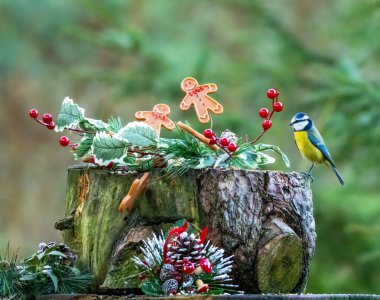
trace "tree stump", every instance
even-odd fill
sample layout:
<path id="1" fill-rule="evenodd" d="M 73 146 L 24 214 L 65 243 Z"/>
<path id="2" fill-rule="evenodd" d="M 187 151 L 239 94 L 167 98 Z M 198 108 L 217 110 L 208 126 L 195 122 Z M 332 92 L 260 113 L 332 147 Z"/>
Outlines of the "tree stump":
<path id="1" fill-rule="evenodd" d="M 96 286 L 105 289 L 133 289 L 138 287 L 139 281 L 131 257 L 140 253 L 139 248 L 142 240 L 150 237 L 152 233 L 168 229 L 177 221 L 184 218 L 200 227 L 209 226 L 208 238 L 214 245 L 224 248 L 227 255 L 234 255 L 235 266 L 233 276 L 243 291 L 253 293 L 287 293 L 304 292 L 310 263 L 314 251 L 316 235 L 313 214 L 312 196 L 308 176 L 298 173 L 284 173 L 273 171 L 250 171 L 225 169 L 194 170 L 181 176 L 172 177 L 166 176 L 159 170 L 151 171 L 150 183 L 144 195 L 138 199 L 134 211 L 128 215 L 119 213 L 118 208 L 120 201 L 126 194 L 134 179 L 141 177 L 141 173 L 120 173 L 78 165 L 69 168 L 68 175 L 65 218 L 56 223 L 56 228 L 62 231 L 65 243 L 77 250 L 81 266 L 90 270 L 94 275 Z"/>

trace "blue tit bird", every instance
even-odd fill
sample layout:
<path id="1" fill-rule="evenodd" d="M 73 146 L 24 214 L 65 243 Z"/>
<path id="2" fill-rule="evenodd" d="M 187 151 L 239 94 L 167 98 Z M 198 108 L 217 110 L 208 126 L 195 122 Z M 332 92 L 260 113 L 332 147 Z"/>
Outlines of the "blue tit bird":
<path id="1" fill-rule="evenodd" d="M 307 114 L 303 112 L 299 112 L 294 116 L 289 124 L 293 127 L 294 131 L 294 136 L 296 144 L 302 156 L 312 162 L 312 165 L 307 174 L 310 176 L 316 164 L 320 164 L 324 163 L 330 166 L 334 172 L 342 186 L 344 185 L 344 181 L 342 177 L 338 171 L 328 150 L 324 142 L 322 137 L 315 126 L 313 122 Z"/>

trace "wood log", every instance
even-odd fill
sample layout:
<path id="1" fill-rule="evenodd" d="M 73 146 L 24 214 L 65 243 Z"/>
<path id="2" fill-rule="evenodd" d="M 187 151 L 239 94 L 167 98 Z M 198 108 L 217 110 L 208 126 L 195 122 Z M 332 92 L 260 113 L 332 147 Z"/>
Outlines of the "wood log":
<path id="1" fill-rule="evenodd" d="M 118 209 L 119 203 L 127 193 L 134 179 L 141 177 L 137 172 L 121 173 L 78 165 L 69 168 L 68 175 L 66 205 L 64 222 L 57 222 L 57 228 L 63 232 L 64 242 L 78 251 L 81 266 L 90 270 L 95 275 L 95 286 L 105 289 L 133 289 L 138 287 L 139 281 L 131 257 L 140 253 L 139 248 L 142 240 L 150 237 L 152 233 L 167 229 L 180 219 L 186 219 L 200 227 L 209 226 L 208 238 L 215 245 L 224 248 L 227 255 L 234 255 L 235 266 L 233 275 L 242 290 L 252 293 L 289 293 L 301 292 L 305 290 L 310 261 L 313 255 L 316 237 L 313 215 L 312 197 L 308 176 L 298 173 L 284 173 L 273 171 L 249 171 L 225 169 L 193 170 L 181 176 L 171 177 L 163 173 L 158 169 L 151 171 L 150 181 L 144 194 L 137 200 L 134 210 L 129 214 L 121 214 Z"/>

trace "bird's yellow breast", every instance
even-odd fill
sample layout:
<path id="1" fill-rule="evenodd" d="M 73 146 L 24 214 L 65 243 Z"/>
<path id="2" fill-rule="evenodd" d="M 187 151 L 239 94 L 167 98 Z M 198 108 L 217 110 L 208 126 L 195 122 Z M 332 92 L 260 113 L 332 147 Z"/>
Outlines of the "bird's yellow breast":
<path id="1" fill-rule="evenodd" d="M 295 142 L 301 153 L 305 158 L 315 163 L 323 163 L 325 160 L 325 158 L 321 151 L 312 144 L 309 139 L 306 131 L 295 131 L 294 134 Z"/>

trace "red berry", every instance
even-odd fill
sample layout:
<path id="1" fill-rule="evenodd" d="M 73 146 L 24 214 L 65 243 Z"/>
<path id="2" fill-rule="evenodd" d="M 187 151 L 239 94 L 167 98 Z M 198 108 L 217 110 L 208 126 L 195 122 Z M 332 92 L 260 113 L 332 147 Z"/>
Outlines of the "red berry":
<path id="1" fill-rule="evenodd" d="M 215 133 L 210 129 L 206 129 L 204 132 L 204 136 L 207 138 L 211 138 L 215 136 Z"/>
<path id="2" fill-rule="evenodd" d="M 228 146 L 228 151 L 233 152 L 235 152 L 237 149 L 238 148 L 236 144 L 234 143 L 230 143 Z"/>
<path id="3" fill-rule="evenodd" d="M 281 112 L 283 109 L 283 104 L 280 102 L 275 102 L 273 105 L 273 107 L 274 111 L 279 112 Z"/>
<path id="4" fill-rule="evenodd" d="M 225 147 L 229 145 L 230 143 L 228 139 L 226 138 L 222 138 L 220 141 L 221 146 Z"/>
<path id="5" fill-rule="evenodd" d="M 141 273 L 140 275 L 139 273 L 139 278 L 140 280 L 144 280 L 146 277 L 147 276 L 143 273 Z"/>
<path id="6" fill-rule="evenodd" d="M 113 162 L 109 162 L 111 163 L 107 164 L 106 168 L 110 169 L 113 168 L 114 164 Z"/>
<path id="7" fill-rule="evenodd" d="M 62 136 L 59 140 L 60 145 L 64 147 L 68 146 L 70 142 L 69 138 L 65 136 Z"/>
<path id="8" fill-rule="evenodd" d="M 260 109 L 259 113 L 260 117 L 265 118 L 267 118 L 269 114 L 269 110 L 267 108 L 263 108 L 261 109 Z"/>
<path id="9" fill-rule="evenodd" d="M 49 130 L 53 130 L 55 128 L 55 124 L 53 121 L 51 122 L 46 126 Z"/>
<path id="10" fill-rule="evenodd" d="M 90 159 L 90 162 L 94 164 L 95 164 L 95 157 L 92 155 Z M 143 263 L 149 267 L 149 265 L 144 259 Z"/>
<path id="11" fill-rule="evenodd" d="M 38 110 L 34 109 L 31 109 L 29 113 L 30 117 L 34 119 L 35 119 L 37 118 L 39 114 Z"/>
<path id="12" fill-rule="evenodd" d="M 172 264 L 173 262 L 170 258 L 166 258 L 164 262 L 166 263 L 164 264 Z"/>
<path id="13" fill-rule="evenodd" d="M 273 89 L 269 89 L 267 92 L 267 97 L 270 99 L 274 99 L 278 97 L 279 93 L 277 90 L 272 88 Z"/>
<path id="14" fill-rule="evenodd" d="M 50 124 L 53 120 L 53 118 L 51 114 L 47 113 L 43 115 L 42 121 L 46 124 Z"/>
<path id="15" fill-rule="evenodd" d="M 209 143 L 211 145 L 215 145 L 217 143 L 217 139 L 214 135 L 214 137 L 210 138 Z"/>
<path id="16" fill-rule="evenodd" d="M 269 120 L 264 120 L 262 126 L 265 131 L 269 129 L 270 127 L 271 129 L 272 124 L 273 123 Z"/>

